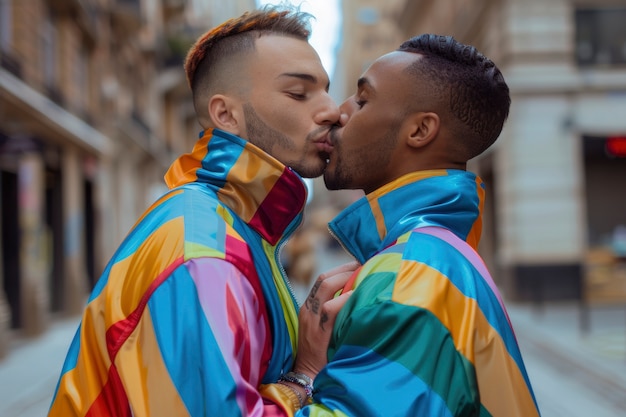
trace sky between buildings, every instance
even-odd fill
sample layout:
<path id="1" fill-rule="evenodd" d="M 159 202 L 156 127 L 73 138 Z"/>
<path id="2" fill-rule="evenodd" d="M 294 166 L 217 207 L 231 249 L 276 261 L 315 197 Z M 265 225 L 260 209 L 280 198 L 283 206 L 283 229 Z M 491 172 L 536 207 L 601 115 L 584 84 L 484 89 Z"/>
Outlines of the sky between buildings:
<path id="1" fill-rule="evenodd" d="M 286 3 L 300 6 L 300 9 L 311 14 L 316 18 L 311 20 L 312 30 L 312 35 L 310 39 L 311 45 L 316 49 L 327 72 L 331 77 L 334 72 L 335 60 L 335 52 L 340 34 L 341 14 L 340 0 L 293 0 L 289 1 L 281 0 L 257 0 L 257 4 L 260 6 L 267 4 L 282 4 Z"/>

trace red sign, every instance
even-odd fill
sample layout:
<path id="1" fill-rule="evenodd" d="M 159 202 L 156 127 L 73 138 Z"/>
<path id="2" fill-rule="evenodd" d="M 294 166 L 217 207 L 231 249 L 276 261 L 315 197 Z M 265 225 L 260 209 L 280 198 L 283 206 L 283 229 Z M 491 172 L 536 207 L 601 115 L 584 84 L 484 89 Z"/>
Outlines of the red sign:
<path id="1" fill-rule="evenodd" d="M 626 157 L 626 136 L 616 136 L 612 137 L 608 137 L 606 141 L 606 150 L 609 155 L 616 157 Z"/>

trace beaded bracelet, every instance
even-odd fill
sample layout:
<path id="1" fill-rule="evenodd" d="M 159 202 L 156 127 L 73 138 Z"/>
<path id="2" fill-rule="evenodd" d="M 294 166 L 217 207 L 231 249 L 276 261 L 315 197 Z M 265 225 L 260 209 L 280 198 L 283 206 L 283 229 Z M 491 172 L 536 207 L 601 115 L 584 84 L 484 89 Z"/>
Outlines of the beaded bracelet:
<path id="1" fill-rule="evenodd" d="M 285 383 L 285 381 L 280 380 L 276 382 L 284 387 L 288 388 L 289 390 L 297 396 L 297 397 L 300 409 L 304 404 L 304 402 L 302 396 L 298 390 L 297 390 L 291 386 Z"/>
<path id="2" fill-rule="evenodd" d="M 289 398 L 292 404 L 292 408 L 297 411 L 301 408 L 303 404 L 301 394 L 297 390 L 290 386 L 279 381 L 276 384 L 276 388 Z"/>
<path id="3" fill-rule="evenodd" d="M 293 383 L 298 385 L 302 387 L 305 391 L 307 397 L 307 401 L 312 398 L 313 392 L 313 380 L 308 376 L 304 374 L 291 371 L 287 373 L 280 376 L 278 381 L 284 381 Z"/>

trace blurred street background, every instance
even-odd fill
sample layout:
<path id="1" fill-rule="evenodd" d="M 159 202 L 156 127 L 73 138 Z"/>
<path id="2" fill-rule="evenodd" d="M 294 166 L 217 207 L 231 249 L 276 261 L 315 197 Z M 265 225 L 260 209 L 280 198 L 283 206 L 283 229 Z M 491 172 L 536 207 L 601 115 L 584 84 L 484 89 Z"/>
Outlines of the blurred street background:
<path id="1" fill-rule="evenodd" d="M 486 182 L 487 198 L 480 251 L 505 298 L 543 417 L 626 416 L 626 85 L 626 0 L 295 0 L 314 15 L 312 41 L 331 77 L 331 94 L 339 103 L 354 92 L 357 78 L 375 58 L 398 47 L 403 40 L 423 32 L 454 35 L 459 41 L 473 45 L 499 65 L 511 90 L 513 107 L 503 133 L 491 149 L 468 166 Z M 181 63 L 194 38 L 218 23 L 258 6 L 255 0 L 0 0 L 0 387 L 0 417 L 45 416 L 65 356 L 87 296 L 113 252 L 142 212 L 164 191 L 163 174 L 176 157 L 191 150 L 199 130 Z M 310 198 L 303 226 L 284 249 L 286 269 L 302 298 L 319 273 L 348 259 L 330 240 L 325 223 L 362 194 L 356 191 L 326 191 L 321 181 L 310 182 Z"/>

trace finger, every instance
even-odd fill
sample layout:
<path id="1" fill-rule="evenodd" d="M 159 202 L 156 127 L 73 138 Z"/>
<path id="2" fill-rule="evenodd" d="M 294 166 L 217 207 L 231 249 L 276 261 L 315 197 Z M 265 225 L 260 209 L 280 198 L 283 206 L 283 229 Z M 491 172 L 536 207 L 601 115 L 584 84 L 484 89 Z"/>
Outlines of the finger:
<path id="1" fill-rule="evenodd" d="M 354 271 L 358 270 L 361 266 L 359 262 L 353 261 L 338 266 L 320 275 L 313 286 L 309 295 L 314 297 L 319 290 L 322 289 L 322 293 L 317 296 L 326 300 L 332 298 L 328 291 L 332 292 L 332 296 L 335 296 L 337 292 L 343 288 Z"/>
<path id="2" fill-rule="evenodd" d="M 329 278 L 337 274 L 340 274 L 346 272 L 353 271 L 357 269 L 361 266 L 359 262 L 353 261 L 338 266 L 323 273 L 318 277 L 318 280 L 324 280 Z"/>
<path id="3" fill-rule="evenodd" d="M 338 292 L 343 289 L 353 273 L 360 268 L 360 264 L 355 261 L 340 265 L 332 269 L 325 273 L 321 274 L 311 289 L 303 305 L 305 309 L 310 311 L 316 315 L 320 313 L 320 309 L 323 303 L 335 297 Z"/>
<path id="4" fill-rule="evenodd" d="M 350 272 L 343 272 L 325 280 L 318 280 L 311 289 L 302 307 L 306 310 L 310 310 L 315 315 L 320 314 L 322 305 L 327 301 L 333 298 L 335 293 L 344 286 L 352 273 Z"/>
<path id="5" fill-rule="evenodd" d="M 338 314 L 341 309 L 345 304 L 353 292 L 352 290 L 351 290 L 325 303 L 323 309 L 320 319 L 319 323 L 322 330 L 326 331 L 330 331 L 332 330 Z"/>
<path id="6" fill-rule="evenodd" d="M 336 316 L 341 309 L 349 299 L 353 292 L 353 290 L 350 290 L 324 303 L 324 310 L 328 312 L 328 314 Z"/>
<path id="7" fill-rule="evenodd" d="M 311 300 L 315 299 L 319 302 L 322 303 L 333 298 L 337 292 L 343 288 L 354 272 L 353 270 L 345 270 L 344 272 L 340 272 L 322 279 L 318 279 L 311 289 L 307 298 Z"/>

